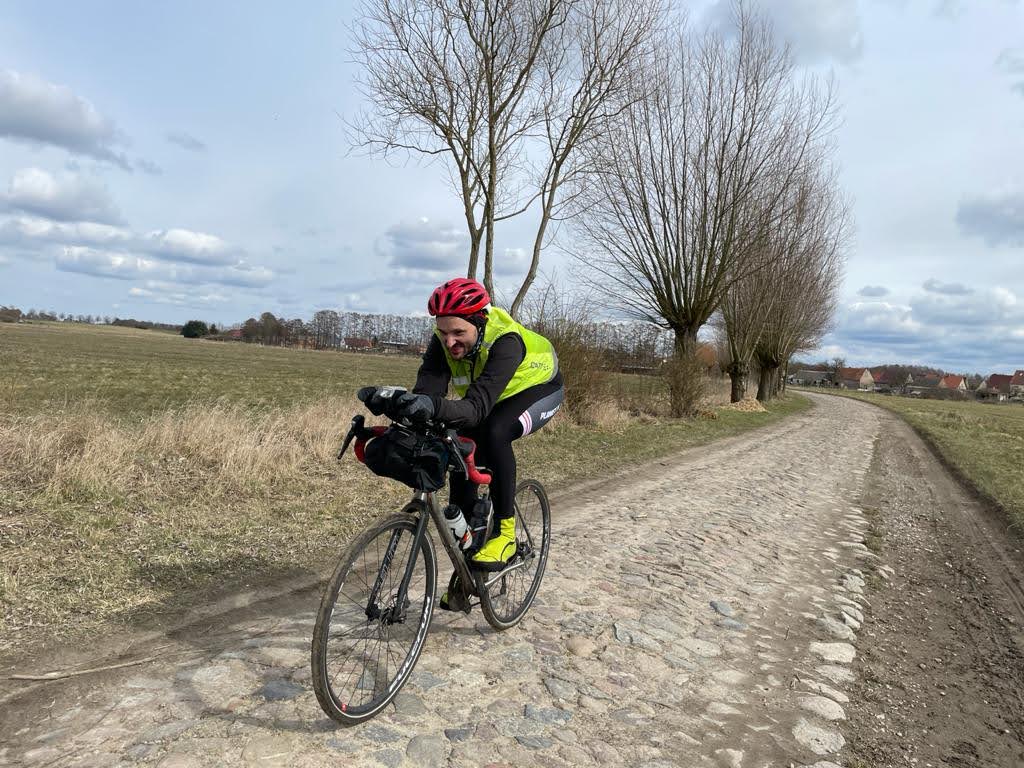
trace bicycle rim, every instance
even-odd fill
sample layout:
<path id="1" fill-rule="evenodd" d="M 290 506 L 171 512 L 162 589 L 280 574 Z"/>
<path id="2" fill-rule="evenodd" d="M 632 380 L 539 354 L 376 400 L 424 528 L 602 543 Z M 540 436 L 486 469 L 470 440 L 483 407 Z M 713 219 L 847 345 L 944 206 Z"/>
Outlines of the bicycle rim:
<path id="1" fill-rule="evenodd" d="M 517 552 L 504 571 L 498 573 L 478 571 L 474 573 L 485 619 L 495 629 L 504 630 L 518 623 L 525 614 L 535 598 L 545 570 L 550 543 L 550 510 L 546 494 L 540 483 L 534 480 L 525 480 L 516 489 L 515 508 Z"/>
<path id="2" fill-rule="evenodd" d="M 346 553 L 328 584 L 323 597 L 314 630 L 311 658 L 313 687 L 323 711 L 342 724 L 353 724 L 368 719 L 379 713 L 394 697 L 405 683 L 422 649 L 432 614 L 436 579 L 436 561 L 430 536 L 425 534 L 418 550 L 404 606 L 397 606 L 397 593 L 412 551 L 416 520 L 406 515 L 399 515 L 387 519 L 360 535 Z"/>

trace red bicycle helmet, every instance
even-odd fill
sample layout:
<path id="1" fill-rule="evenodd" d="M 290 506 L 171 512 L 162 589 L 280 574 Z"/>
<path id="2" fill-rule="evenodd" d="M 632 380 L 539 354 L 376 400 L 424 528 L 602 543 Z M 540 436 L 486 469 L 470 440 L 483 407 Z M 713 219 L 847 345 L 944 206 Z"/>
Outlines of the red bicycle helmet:
<path id="1" fill-rule="evenodd" d="M 428 302 L 428 311 L 431 316 L 453 316 L 466 317 L 479 313 L 491 303 L 490 297 L 484 286 L 475 280 L 467 278 L 456 278 L 446 282 L 434 290 Z"/>

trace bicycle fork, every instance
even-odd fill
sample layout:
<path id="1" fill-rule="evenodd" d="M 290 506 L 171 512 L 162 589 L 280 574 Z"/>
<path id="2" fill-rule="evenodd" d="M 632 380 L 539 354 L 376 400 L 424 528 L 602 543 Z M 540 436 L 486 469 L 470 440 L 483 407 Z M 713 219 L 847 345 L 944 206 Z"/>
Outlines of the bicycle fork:
<path id="1" fill-rule="evenodd" d="M 368 620 L 380 620 L 388 625 L 404 622 L 408 605 L 408 591 L 415 565 L 416 560 L 426 528 L 428 516 L 424 506 L 417 504 L 420 513 L 410 546 L 410 554 L 394 600 L 394 604 L 387 608 L 380 607 L 379 598 L 385 582 L 391 571 L 391 566 L 401 538 L 405 531 L 400 529 L 393 531 L 369 596 L 365 610 Z"/>

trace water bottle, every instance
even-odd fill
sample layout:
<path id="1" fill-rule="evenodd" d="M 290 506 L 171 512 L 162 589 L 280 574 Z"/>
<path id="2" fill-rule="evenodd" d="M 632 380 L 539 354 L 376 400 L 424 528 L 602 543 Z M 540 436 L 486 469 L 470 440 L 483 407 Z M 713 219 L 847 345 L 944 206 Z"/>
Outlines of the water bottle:
<path id="1" fill-rule="evenodd" d="M 464 550 L 468 549 L 473 543 L 473 537 L 465 518 L 460 508 L 454 504 L 448 504 L 444 510 L 444 516 L 448 526 L 458 546 Z"/>

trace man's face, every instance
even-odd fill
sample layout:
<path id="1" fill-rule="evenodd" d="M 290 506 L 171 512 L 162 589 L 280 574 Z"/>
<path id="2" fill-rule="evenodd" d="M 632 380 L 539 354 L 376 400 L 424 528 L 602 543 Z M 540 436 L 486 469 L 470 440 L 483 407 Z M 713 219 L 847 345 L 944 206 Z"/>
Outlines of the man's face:
<path id="1" fill-rule="evenodd" d="M 439 317 L 436 322 L 442 341 L 453 359 L 462 359 L 474 346 L 478 337 L 478 329 L 470 322 L 461 318 L 448 316 L 449 317 Z"/>

